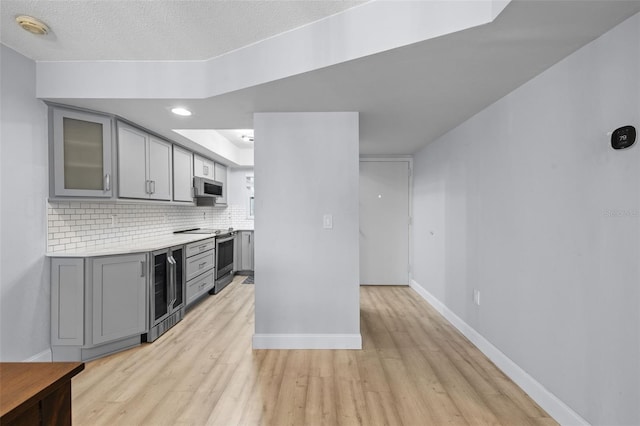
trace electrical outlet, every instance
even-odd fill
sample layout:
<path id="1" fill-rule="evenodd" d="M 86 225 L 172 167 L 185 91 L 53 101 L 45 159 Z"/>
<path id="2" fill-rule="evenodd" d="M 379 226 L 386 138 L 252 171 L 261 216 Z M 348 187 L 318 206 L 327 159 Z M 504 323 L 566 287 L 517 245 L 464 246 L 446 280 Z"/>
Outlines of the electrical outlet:
<path id="1" fill-rule="evenodd" d="M 111 215 L 111 228 L 115 227 L 117 224 L 117 215 Z"/>

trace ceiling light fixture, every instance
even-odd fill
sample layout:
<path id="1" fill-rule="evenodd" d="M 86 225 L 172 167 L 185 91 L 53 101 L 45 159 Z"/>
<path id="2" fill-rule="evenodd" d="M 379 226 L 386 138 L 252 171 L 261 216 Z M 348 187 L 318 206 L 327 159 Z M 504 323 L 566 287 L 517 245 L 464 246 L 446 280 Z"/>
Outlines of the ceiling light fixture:
<path id="1" fill-rule="evenodd" d="M 241 139 L 247 142 L 254 142 L 254 137 L 249 135 L 243 135 L 242 134 Z"/>
<path id="2" fill-rule="evenodd" d="M 177 115 L 184 116 L 190 116 L 192 115 L 191 111 L 190 111 L 185 108 L 180 107 L 176 107 L 171 109 L 171 112 Z"/>
<path id="3" fill-rule="evenodd" d="M 43 22 L 33 17 L 25 15 L 21 15 L 14 18 L 20 27 L 29 32 L 36 35 L 46 35 L 49 31 L 49 27 Z"/>

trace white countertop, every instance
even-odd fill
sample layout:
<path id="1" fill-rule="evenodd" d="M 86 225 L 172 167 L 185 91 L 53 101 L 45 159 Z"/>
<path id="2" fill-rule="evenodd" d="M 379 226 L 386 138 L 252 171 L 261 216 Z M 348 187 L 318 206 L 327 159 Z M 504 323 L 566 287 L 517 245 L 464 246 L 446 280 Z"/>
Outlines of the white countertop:
<path id="1" fill-rule="evenodd" d="M 105 245 L 100 245 L 46 253 L 46 257 L 91 257 L 148 252 L 179 245 L 181 245 L 214 237 L 214 235 L 208 234 L 168 234 L 157 238 L 136 240 Z"/>

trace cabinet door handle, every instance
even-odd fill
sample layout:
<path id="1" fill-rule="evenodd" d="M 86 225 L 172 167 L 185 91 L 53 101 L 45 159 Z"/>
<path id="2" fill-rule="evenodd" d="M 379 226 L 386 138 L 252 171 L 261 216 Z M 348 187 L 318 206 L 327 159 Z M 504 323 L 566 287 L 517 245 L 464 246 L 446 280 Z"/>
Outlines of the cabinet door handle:
<path id="1" fill-rule="evenodd" d="M 203 246 L 199 246 L 199 250 L 202 251 L 205 249 L 206 249 L 207 246 L 205 245 L 201 245 Z"/>
<path id="2" fill-rule="evenodd" d="M 155 193 L 155 181 L 153 180 L 149 181 L 151 182 L 151 192 L 150 192 L 151 194 Z"/>
<path id="3" fill-rule="evenodd" d="M 140 264 L 141 262 L 141 273 L 140 277 L 144 277 L 145 275 L 145 261 L 141 261 Z"/>
<path id="4" fill-rule="evenodd" d="M 149 194 L 150 193 L 149 188 L 149 180 L 146 180 L 145 183 L 145 193 Z"/>
<path id="5" fill-rule="evenodd" d="M 105 175 L 104 187 L 104 191 L 110 191 L 111 187 L 110 180 L 110 175 L 109 173 Z"/>
<path id="6" fill-rule="evenodd" d="M 202 269 L 205 265 L 206 267 L 207 262 L 204 262 L 199 264 L 199 269 Z"/>
<path id="7" fill-rule="evenodd" d="M 167 296 L 169 308 L 170 310 L 172 306 L 173 292 L 173 283 L 174 275 L 173 264 L 171 256 L 169 256 L 168 258 L 167 256 L 168 270 L 168 275 L 167 292 Z"/>
<path id="8" fill-rule="evenodd" d="M 251 241 L 251 233 L 249 233 L 248 236 L 248 242 L 250 245 Z"/>

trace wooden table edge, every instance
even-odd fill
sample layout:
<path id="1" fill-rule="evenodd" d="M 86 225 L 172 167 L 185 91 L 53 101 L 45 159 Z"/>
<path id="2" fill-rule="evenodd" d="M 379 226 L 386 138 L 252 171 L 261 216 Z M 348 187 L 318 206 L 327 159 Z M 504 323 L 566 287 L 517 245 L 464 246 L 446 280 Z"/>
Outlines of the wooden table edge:
<path id="1" fill-rule="evenodd" d="M 11 407 L 4 407 L 0 401 L 0 423 L 8 422 L 41 400 L 46 396 L 64 385 L 65 383 L 70 382 L 73 377 L 85 369 L 85 364 L 82 362 L 66 362 L 65 364 L 75 365 L 72 368 L 53 382 L 41 389 L 18 404 Z M 0 362 L 0 370 L 4 367 L 13 364 L 25 364 L 33 365 L 56 364 L 61 364 L 63 363 L 20 363 Z M 0 391 L 0 395 L 5 392 L 4 386 Z"/>

